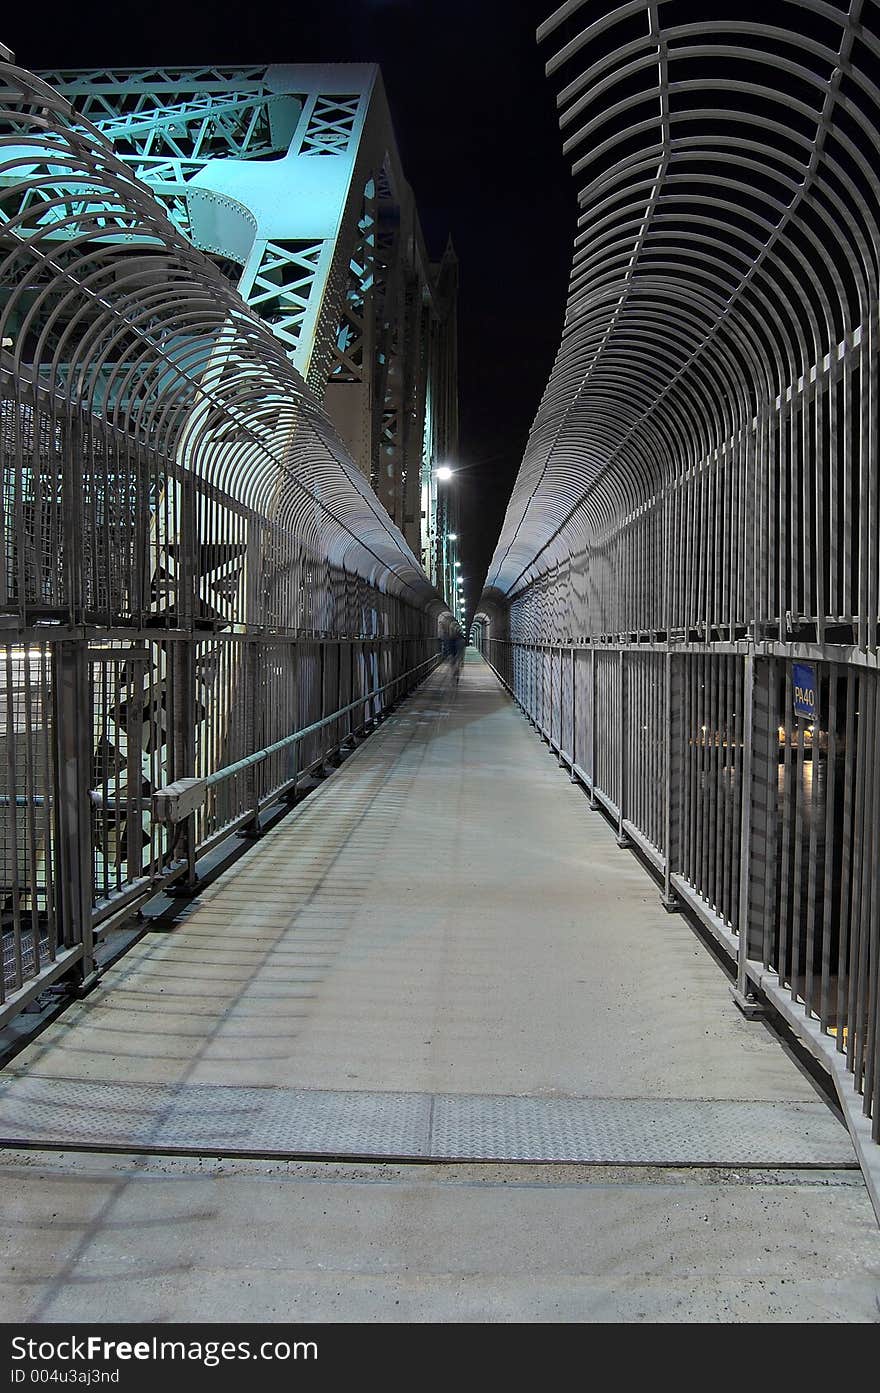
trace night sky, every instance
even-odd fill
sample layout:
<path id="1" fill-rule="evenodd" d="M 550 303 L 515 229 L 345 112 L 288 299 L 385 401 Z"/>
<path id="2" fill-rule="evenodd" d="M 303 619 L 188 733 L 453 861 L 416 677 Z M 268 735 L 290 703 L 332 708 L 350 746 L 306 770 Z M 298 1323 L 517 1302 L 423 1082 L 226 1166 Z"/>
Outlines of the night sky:
<path id="1" fill-rule="evenodd" d="M 0 36 L 25 67 L 375 60 L 382 68 L 405 173 L 414 190 L 430 254 L 439 256 L 450 232 L 460 261 L 460 354 L 461 468 L 454 485 L 461 490 L 463 567 L 471 609 L 482 585 L 529 429 L 559 341 L 576 216 L 574 185 L 561 154 L 552 86 L 545 78 L 534 29 L 554 8 L 553 0 L 295 0 L 287 4 L 218 0 L 213 4 L 144 0 L 116 6 L 81 0 L 65 9 L 56 8 L 49 24 L 42 6 L 20 4 L 4 19 Z"/>

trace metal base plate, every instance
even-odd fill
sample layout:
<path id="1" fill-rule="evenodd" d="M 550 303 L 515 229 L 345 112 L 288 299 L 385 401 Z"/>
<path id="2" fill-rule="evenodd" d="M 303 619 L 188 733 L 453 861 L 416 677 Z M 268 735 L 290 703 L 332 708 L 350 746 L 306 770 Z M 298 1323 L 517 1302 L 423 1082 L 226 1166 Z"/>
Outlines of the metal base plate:
<path id="1" fill-rule="evenodd" d="M 857 1163 L 847 1132 L 824 1103 L 513 1097 L 219 1086 L 198 1084 L 158 1085 L 110 1084 L 31 1076 L 9 1077 L 0 1088 L 0 1144 L 215 1155 L 314 1156 L 440 1160 L 547 1161 L 619 1164 L 785 1166 L 853 1166 Z"/>
<path id="2" fill-rule="evenodd" d="M 744 994 L 736 987 L 729 987 L 731 997 L 738 1008 L 746 1018 L 751 1020 L 764 1018 L 769 1014 L 766 1005 L 760 1000 L 749 994 Z"/>

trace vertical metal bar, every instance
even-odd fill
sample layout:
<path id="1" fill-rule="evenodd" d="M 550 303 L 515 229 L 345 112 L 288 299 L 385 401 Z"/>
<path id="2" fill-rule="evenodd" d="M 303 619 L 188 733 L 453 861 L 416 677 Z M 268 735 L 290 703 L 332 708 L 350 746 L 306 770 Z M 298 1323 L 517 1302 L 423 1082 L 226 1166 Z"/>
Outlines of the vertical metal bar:
<path id="1" fill-rule="evenodd" d="M 875 768 L 878 733 L 877 724 L 877 681 L 874 672 L 862 672 L 861 727 L 859 736 L 863 815 L 859 848 L 860 864 L 858 911 L 854 919 L 854 935 L 851 953 L 851 1002 L 849 1021 L 851 1045 L 850 1059 L 856 1088 L 862 1091 L 864 1080 L 869 990 L 868 964 L 870 960 L 871 941 L 877 926 L 872 920 L 874 878 L 876 873 L 874 849 L 876 833 L 876 818 L 880 815 Z"/>
<path id="2" fill-rule="evenodd" d="M 624 831 L 623 825 L 626 812 L 626 780 L 627 776 L 626 743 L 628 732 L 628 689 L 625 651 L 622 647 L 617 654 L 618 688 L 618 716 L 616 737 L 617 751 L 619 764 L 618 797 L 617 842 L 620 847 L 630 846 L 629 840 Z"/>
<path id="3" fill-rule="evenodd" d="M 259 638 L 253 634 L 248 636 L 244 644 L 245 684 L 246 698 L 243 711 L 244 722 L 243 751 L 246 755 L 254 753 L 263 747 L 265 741 L 262 729 L 263 678 L 261 661 L 262 651 Z M 241 830 L 241 835 L 253 838 L 260 836 L 260 775 L 261 765 L 251 764 L 245 772 L 245 804 L 250 812 L 250 819 Z"/>
<path id="4" fill-rule="evenodd" d="M 195 645 L 193 636 L 166 643 L 166 661 L 171 667 L 169 687 L 172 700 L 171 713 L 171 745 L 172 765 L 171 776 L 174 780 L 194 776 L 195 752 Z M 196 871 L 195 813 L 174 825 L 169 852 L 171 861 L 186 860 L 186 875 L 176 885 L 180 893 L 188 893 L 195 889 L 198 882 Z M 214 767 L 219 766 L 219 758 Z"/>
<path id="5" fill-rule="evenodd" d="M 690 885 L 696 886 L 694 858 L 696 815 L 695 807 L 698 795 L 697 774 L 697 761 L 694 744 L 694 733 L 696 729 L 695 693 L 697 669 L 697 656 L 692 652 L 683 652 L 681 656 L 685 717 L 682 754 L 685 765 L 683 785 L 684 798 L 683 807 L 682 870 Z"/>
<path id="6" fill-rule="evenodd" d="M 54 880 L 58 888 L 62 937 L 65 947 L 82 945 L 83 955 L 79 971 L 84 986 L 94 977 L 94 944 L 91 914 L 92 892 L 92 856 L 89 790 L 91 769 L 92 723 L 90 717 L 87 646 L 84 640 L 70 640 L 57 643 L 53 649 L 55 765 L 58 784 L 55 794 L 57 868 Z"/>
<path id="7" fill-rule="evenodd" d="M 731 916 L 745 913 L 748 956 L 766 964 L 770 921 L 775 909 L 775 840 L 772 833 L 778 778 L 778 741 L 776 723 L 776 674 L 772 661 L 756 655 L 753 661 L 751 724 L 747 727 L 747 671 L 743 665 L 738 673 L 737 712 L 735 740 L 739 756 L 736 785 L 741 808 L 747 799 L 750 805 L 750 838 L 748 846 L 740 843 L 732 860 L 732 872 L 737 876 L 730 893 L 733 904 L 738 899 L 744 861 L 748 860 L 748 902 L 746 906 L 731 910 Z M 751 755 L 750 768 L 746 776 L 744 758 L 747 728 L 751 730 Z"/>
<path id="8" fill-rule="evenodd" d="M 793 871 L 791 963 L 791 999 L 796 1001 L 800 994 L 802 901 L 803 897 L 803 852 L 805 784 L 804 755 L 804 727 L 802 718 L 797 719 L 797 774 L 794 785 Z"/>
<path id="9" fill-rule="evenodd" d="M 837 803 L 837 736 L 839 668 L 831 662 L 828 666 L 828 704 L 825 767 L 825 807 L 824 854 L 821 935 L 821 973 L 819 1017 L 822 1030 L 827 1032 L 830 1022 L 830 1003 L 834 864 L 837 840 L 835 834 L 835 814 Z"/>
<path id="10" fill-rule="evenodd" d="M 56 865 L 55 819 L 52 805 L 54 791 L 58 783 L 56 770 L 53 734 L 52 699 L 53 665 L 50 661 L 48 644 L 41 644 L 39 650 L 40 676 L 40 710 L 42 730 L 41 746 L 45 796 L 42 822 L 44 875 L 49 957 L 52 962 L 56 959 L 59 944 L 58 935 L 59 931 L 55 874 Z"/>
<path id="11" fill-rule="evenodd" d="M 571 651 L 570 678 L 571 684 L 570 715 L 570 754 L 571 760 L 570 775 L 572 783 L 576 781 L 575 769 L 577 762 L 577 694 L 576 671 L 576 648 L 572 644 Z"/>
<path id="12" fill-rule="evenodd" d="M 723 917 L 723 910 L 719 902 L 718 885 L 719 853 L 719 827 L 723 814 L 722 759 L 721 743 L 723 728 L 722 693 L 722 659 L 713 651 L 707 655 L 707 707 L 705 739 L 707 743 L 707 755 L 709 774 L 708 826 L 705 842 L 705 894 L 710 905 Z"/>
<path id="13" fill-rule="evenodd" d="M 867 757 L 868 791 L 870 798 L 870 825 L 866 832 L 866 839 L 869 843 L 871 871 L 869 883 L 869 898 L 863 909 L 867 930 L 864 936 L 865 1011 L 864 1016 L 863 1085 L 863 1108 L 867 1116 L 871 1113 L 877 1066 L 878 1033 L 877 1029 L 880 998 L 878 991 L 878 973 L 880 969 L 880 916 L 877 911 L 880 900 L 880 871 L 877 854 L 878 826 L 880 822 L 880 707 L 877 673 L 871 672 L 869 678 L 873 691 L 874 718 L 873 735 Z"/>
<path id="14" fill-rule="evenodd" d="M 9 901 L 12 917 L 12 943 L 13 975 L 10 985 L 14 990 L 21 987 L 25 974 L 22 932 L 20 868 L 19 863 L 19 811 L 17 805 L 19 782 L 17 775 L 19 724 L 16 706 L 17 685 L 12 646 L 7 644 L 5 648 L 6 744 L 6 785 L 8 792 L 7 813 L 9 837 Z"/>
<path id="15" fill-rule="evenodd" d="M 34 691 L 32 685 L 32 650 L 26 646 L 23 656 L 23 731 L 25 739 L 25 774 L 24 789 L 26 801 L 25 816 L 25 862 L 30 901 L 31 934 L 34 951 L 34 974 L 39 973 L 42 963 L 41 925 L 39 900 L 38 867 L 39 861 L 35 801 L 38 794 L 37 771 L 35 766 L 37 745 L 33 723 Z"/>
<path id="16" fill-rule="evenodd" d="M 743 750 L 741 770 L 740 868 L 737 901 L 737 923 L 738 933 L 737 956 L 737 998 L 744 1002 L 749 995 L 747 968 L 749 953 L 750 881 L 752 866 L 752 779 L 755 661 L 754 655 L 750 652 L 744 657 L 743 702 Z"/>
<path id="17" fill-rule="evenodd" d="M 784 746 L 782 777 L 783 781 L 781 801 L 782 815 L 782 850 L 780 876 L 778 972 L 781 984 L 789 982 L 790 964 L 791 908 L 792 826 L 792 813 L 794 802 L 794 778 L 791 755 L 792 739 L 792 703 L 793 699 L 791 665 L 786 661 L 784 683 L 783 730 Z"/>
<path id="18" fill-rule="evenodd" d="M 595 642 L 590 646 L 590 684 L 591 690 L 590 713 L 589 751 L 590 769 L 590 806 L 593 811 L 599 807 L 596 795 L 597 783 L 597 654 Z"/>
<path id="19" fill-rule="evenodd" d="M 822 669 L 817 666 L 817 708 L 813 722 L 808 731 L 810 735 L 810 773 L 805 796 L 809 820 L 808 859 L 806 879 L 806 906 L 805 979 L 804 994 L 805 1010 L 807 1014 L 820 1015 L 814 996 L 814 965 L 816 917 L 818 912 L 817 897 L 818 824 L 820 819 L 821 774 L 819 760 L 822 717 Z M 803 774 L 806 780 L 806 761 Z"/>
<path id="20" fill-rule="evenodd" d="M 558 723 L 557 728 L 557 762 L 560 768 L 563 764 L 563 716 L 564 694 L 563 663 L 563 648 L 560 643 L 559 647 L 557 716 Z"/>
<path id="21" fill-rule="evenodd" d="M 737 724 L 741 721 L 742 701 L 737 699 L 738 659 L 728 656 L 720 656 L 723 687 L 722 704 L 723 719 L 720 756 L 722 784 L 721 814 L 719 818 L 718 885 L 723 918 L 730 924 L 734 914 L 735 887 L 731 883 L 733 873 L 734 845 L 737 835 L 734 825 L 737 813 L 735 798 L 740 791 L 741 763 L 738 759 L 738 735 L 742 734 Z"/>
<path id="22" fill-rule="evenodd" d="M 695 693 L 696 699 L 697 722 L 695 736 L 698 729 L 697 743 L 698 755 L 697 766 L 699 774 L 698 797 L 695 801 L 695 882 L 699 893 L 706 899 L 706 844 L 708 836 L 708 820 L 706 806 L 710 798 L 707 739 L 708 730 L 706 686 L 708 675 L 708 655 L 704 652 L 699 652 L 696 657 L 696 673 L 698 680 Z"/>
<path id="23" fill-rule="evenodd" d="M 662 900 L 664 908 L 671 912 L 679 908 L 679 902 L 672 888 L 671 878 L 680 865 L 680 821 L 682 808 L 681 733 L 681 720 L 682 706 L 681 659 L 667 648 L 664 658 L 663 736 L 665 749 L 664 761 L 666 774 L 663 783 L 663 826 L 664 882 Z"/>
<path id="24" fill-rule="evenodd" d="M 854 748 L 855 738 L 855 710 L 857 699 L 857 685 L 856 674 L 852 665 L 846 668 L 845 717 L 843 736 L 843 779 L 841 829 L 841 864 L 839 897 L 837 901 L 838 945 L 835 1003 L 836 1046 L 838 1052 L 844 1052 L 846 1047 L 845 1030 L 847 1020 L 849 929 L 853 911 L 852 902 L 852 853 L 854 802 L 853 780 L 855 765 Z"/>

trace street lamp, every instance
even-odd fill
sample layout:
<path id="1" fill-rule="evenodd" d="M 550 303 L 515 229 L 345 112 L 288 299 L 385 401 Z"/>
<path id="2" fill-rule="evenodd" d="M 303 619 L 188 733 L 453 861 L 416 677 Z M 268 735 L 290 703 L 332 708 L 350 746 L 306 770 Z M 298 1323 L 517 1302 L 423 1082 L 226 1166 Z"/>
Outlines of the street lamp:
<path id="1" fill-rule="evenodd" d="M 440 465 L 436 471 L 436 476 L 438 481 L 445 482 L 449 481 L 452 477 L 453 473 L 452 469 L 447 465 Z"/>

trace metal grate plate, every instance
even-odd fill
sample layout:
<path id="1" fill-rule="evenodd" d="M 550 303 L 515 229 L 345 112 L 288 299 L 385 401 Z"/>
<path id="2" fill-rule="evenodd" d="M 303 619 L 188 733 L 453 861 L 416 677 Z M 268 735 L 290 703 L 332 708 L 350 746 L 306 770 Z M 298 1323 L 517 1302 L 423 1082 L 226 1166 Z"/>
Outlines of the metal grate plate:
<path id="1" fill-rule="evenodd" d="M 166 1085 L 110 1084 L 31 1076 L 11 1077 L 0 1088 L 0 1144 L 238 1155 L 314 1156 L 688 1165 L 835 1166 L 857 1164 L 848 1134 L 824 1103 L 550 1098 L 237 1087 L 194 1084 Z"/>

